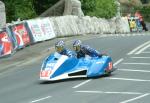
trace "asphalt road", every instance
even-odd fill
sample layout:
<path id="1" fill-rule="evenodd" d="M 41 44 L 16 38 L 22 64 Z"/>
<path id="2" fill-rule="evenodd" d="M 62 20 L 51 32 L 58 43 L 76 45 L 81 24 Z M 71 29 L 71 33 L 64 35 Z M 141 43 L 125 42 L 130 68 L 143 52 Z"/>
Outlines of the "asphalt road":
<path id="1" fill-rule="evenodd" d="M 105 52 L 112 57 L 114 64 L 118 69 L 118 70 L 114 72 L 111 76 L 107 77 L 91 78 L 89 79 L 85 78 L 77 79 L 73 79 L 55 82 L 43 82 L 39 81 L 39 73 L 41 65 L 43 58 L 49 54 L 49 52 L 53 52 L 53 48 L 51 46 L 50 51 L 46 52 L 48 45 L 52 46 L 57 39 L 41 43 L 34 45 L 32 49 L 29 47 L 16 53 L 13 57 L 2 59 L 0 63 L 0 68 L 3 69 L 0 74 L 0 103 L 150 103 L 150 35 L 134 36 L 115 36 L 101 37 L 98 35 L 89 35 L 91 36 L 64 38 L 58 38 L 67 41 L 67 47 L 71 48 L 71 43 L 73 39 L 78 38 L 83 39 L 84 44 L 88 44 L 93 47 L 101 51 L 101 52 Z M 18 61 L 19 55 L 24 54 L 28 51 L 32 51 L 32 53 L 27 56 L 23 56 Z M 12 66 L 6 66 L 8 60 L 12 62 Z M 41 53 L 40 48 L 44 51 Z M 38 48 L 38 50 L 35 49 Z"/>

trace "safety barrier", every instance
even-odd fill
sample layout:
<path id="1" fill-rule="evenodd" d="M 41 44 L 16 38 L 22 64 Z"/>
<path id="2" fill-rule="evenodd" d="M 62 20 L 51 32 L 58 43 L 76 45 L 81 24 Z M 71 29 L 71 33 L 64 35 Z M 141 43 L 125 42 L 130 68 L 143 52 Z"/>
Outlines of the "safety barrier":
<path id="1" fill-rule="evenodd" d="M 103 33 L 110 35 L 108 34 L 121 33 L 129 33 L 130 31 L 128 20 L 127 18 L 113 18 L 108 20 L 103 18 L 99 18 L 86 16 L 82 17 L 74 16 L 69 15 L 71 16 L 67 16 L 40 18 L 32 19 L 18 22 L 8 25 L 2 30 L 0 30 L 0 57 L 1 57 L 12 54 L 13 52 L 25 47 L 28 45 L 42 41 L 43 41 L 55 38 L 56 37 L 60 37 L 77 35 L 88 34 L 105 34 Z"/>
<path id="2" fill-rule="evenodd" d="M 30 34 L 32 37 L 33 43 L 36 43 L 37 42 L 46 40 L 54 38 L 55 36 L 51 23 L 49 19 L 50 18 L 44 18 L 40 19 L 35 19 L 25 21 L 27 22 L 27 27 L 30 29 L 28 29 L 30 33 Z"/>
<path id="3" fill-rule="evenodd" d="M 0 30 L 0 56 L 2 57 L 3 56 L 10 55 L 13 51 L 13 45 L 10 37 L 7 31 L 5 30 L 7 29 L 2 29 L 4 30 Z"/>
<path id="4" fill-rule="evenodd" d="M 28 45 L 29 45 L 31 41 L 29 35 L 29 34 L 25 26 L 25 23 L 21 23 L 17 24 L 14 25 L 10 26 L 9 27 L 9 28 L 13 37 L 15 38 L 17 45 L 17 47 L 18 49 L 23 48 Z"/>

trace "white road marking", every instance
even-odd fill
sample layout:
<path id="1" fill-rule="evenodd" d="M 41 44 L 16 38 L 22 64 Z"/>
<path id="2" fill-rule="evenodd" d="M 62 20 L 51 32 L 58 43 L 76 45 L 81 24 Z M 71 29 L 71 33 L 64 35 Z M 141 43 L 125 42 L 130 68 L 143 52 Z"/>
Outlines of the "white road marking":
<path id="1" fill-rule="evenodd" d="M 122 64 L 134 65 L 150 65 L 150 63 L 124 63 Z"/>
<path id="2" fill-rule="evenodd" d="M 29 102 L 32 103 L 33 103 L 41 101 L 52 97 L 53 96 L 48 96 L 43 98 L 37 99 L 36 100 Z"/>
<path id="3" fill-rule="evenodd" d="M 120 59 L 112 65 L 116 66 L 117 65 L 125 59 L 122 58 Z"/>
<path id="4" fill-rule="evenodd" d="M 77 88 L 85 84 L 86 84 L 86 83 L 91 81 L 91 79 L 87 80 L 71 88 Z"/>
<path id="5" fill-rule="evenodd" d="M 90 80 L 87 80 L 71 88 L 77 88 L 91 81 L 93 79 L 88 79 Z M 113 64 L 115 66 L 119 64 L 119 63 L 123 61 L 123 58 L 120 59 L 116 62 Z"/>
<path id="6" fill-rule="evenodd" d="M 149 73 L 150 71 L 146 70 L 139 70 L 127 69 L 118 69 L 116 70 L 123 71 L 127 71 L 138 72 L 142 72 Z"/>
<path id="7" fill-rule="evenodd" d="M 146 46 L 140 50 L 136 53 L 134 54 L 139 54 L 143 52 L 145 50 L 150 47 L 150 44 Z"/>
<path id="8" fill-rule="evenodd" d="M 150 57 L 131 57 L 129 58 L 141 59 L 150 59 Z"/>
<path id="9" fill-rule="evenodd" d="M 144 47 L 148 44 L 150 43 L 150 41 L 148 41 L 143 44 L 134 49 L 130 52 L 126 55 L 129 55 L 136 53 L 135 52 Z"/>
<path id="10" fill-rule="evenodd" d="M 134 92 L 110 92 L 98 91 L 76 91 L 74 92 L 85 93 L 93 93 L 106 94 L 127 94 L 127 95 L 131 94 L 132 95 L 137 95 L 142 94 L 144 93 Z"/>
<path id="11" fill-rule="evenodd" d="M 125 78 L 121 78 L 109 77 L 110 78 L 105 78 L 105 79 L 118 80 L 123 80 L 121 81 L 125 80 L 123 81 L 129 81 L 142 82 L 150 82 L 150 80 L 138 79 Z"/>
<path id="12" fill-rule="evenodd" d="M 144 51 L 146 52 L 140 52 L 143 53 L 149 54 L 150 52 Z"/>
<path id="13" fill-rule="evenodd" d="M 121 103 L 126 103 L 139 99 L 149 95 L 149 93 L 148 93 L 141 95 L 137 97 L 124 101 L 120 102 Z"/>

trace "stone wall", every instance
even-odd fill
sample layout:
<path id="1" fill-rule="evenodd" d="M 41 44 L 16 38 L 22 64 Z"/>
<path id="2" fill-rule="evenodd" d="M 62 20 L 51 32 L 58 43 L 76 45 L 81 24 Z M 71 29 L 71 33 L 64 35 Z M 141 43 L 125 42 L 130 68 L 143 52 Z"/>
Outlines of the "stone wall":
<path id="1" fill-rule="evenodd" d="M 130 31 L 128 22 L 127 18 L 121 18 L 116 17 L 111 19 L 107 19 L 92 17 L 87 16 L 81 17 L 77 16 L 73 16 L 69 15 L 71 16 L 66 16 L 54 17 L 50 18 L 50 20 L 54 29 L 54 31 L 56 35 L 56 37 L 60 37 L 76 35 L 93 34 L 106 34 L 111 35 L 109 34 L 124 33 L 129 33 Z"/>
<path id="2" fill-rule="evenodd" d="M 65 7 L 63 15 L 75 15 L 80 17 L 84 16 L 84 14 L 81 8 L 81 2 L 78 0 L 65 0 Z"/>
<path id="3" fill-rule="evenodd" d="M 81 2 L 78 0 L 61 0 L 58 2 L 43 13 L 38 17 L 41 17 L 56 16 L 71 15 L 84 16 L 84 15 L 81 8 Z"/>
<path id="4" fill-rule="evenodd" d="M 3 28 L 6 24 L 6 19 L 5 6 L 3 2 L 1 0 L 0 2 L 0 28 Z"/>

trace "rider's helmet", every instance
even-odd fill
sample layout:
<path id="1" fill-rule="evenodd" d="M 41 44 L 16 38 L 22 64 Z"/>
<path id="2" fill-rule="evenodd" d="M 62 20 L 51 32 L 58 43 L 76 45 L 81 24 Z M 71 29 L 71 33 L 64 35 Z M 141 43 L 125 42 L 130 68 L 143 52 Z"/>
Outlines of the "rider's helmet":
<path id="1" fill-rule="evenodd" d="M 75 40 L 73 43 L 73 49 L 77 52 L 79 52 L 81 48 L 81 44 L 82 44 L 81 40 Z"/>
<path id="2" fill-rule="evenodd" d="M 65 44 L 64 41 L 61 40 L 55 43 L 55 48 L 58 53 L 62 52 L 64 49 Z"/>

